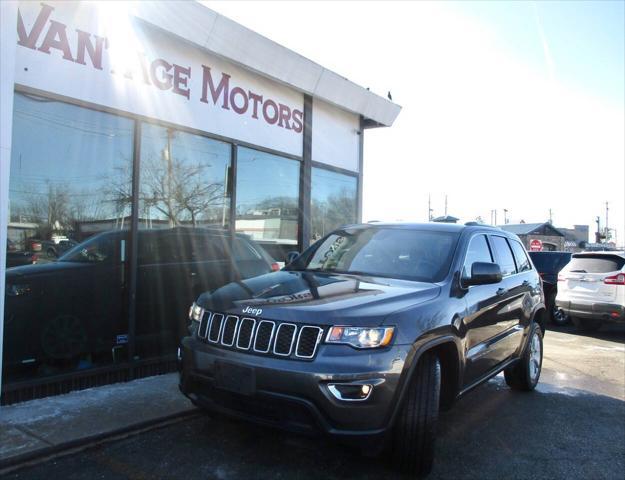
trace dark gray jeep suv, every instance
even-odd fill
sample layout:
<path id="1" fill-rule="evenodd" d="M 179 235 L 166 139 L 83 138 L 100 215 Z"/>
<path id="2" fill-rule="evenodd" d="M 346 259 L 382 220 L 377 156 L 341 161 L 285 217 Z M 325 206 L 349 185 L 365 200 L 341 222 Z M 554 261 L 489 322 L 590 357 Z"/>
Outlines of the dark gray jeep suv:
<path id="1" fill-rule="evenodd" d="M 181 373 L 180 388 L 196 405 L 210 410 L 302 432 L 322 432 L 350 440 L 358 439 L 365 448 L 388 448 L 399 470 L 425 475 L 431 468 L 438 409 L 449 407 L 455 399 L 503 370 L 509 387 L 531 391 L 539 380 L 542 362 L 542 343 L 545 308 L 540 279 L 517 236 L 495 228 L 477 225 L 421 224 L 375 224 L 347 226 L 322 238 L 281 271 L 233 283 L 201 295 L 191 309 L 190 336 L 183 338 L 179 356 Z"/>

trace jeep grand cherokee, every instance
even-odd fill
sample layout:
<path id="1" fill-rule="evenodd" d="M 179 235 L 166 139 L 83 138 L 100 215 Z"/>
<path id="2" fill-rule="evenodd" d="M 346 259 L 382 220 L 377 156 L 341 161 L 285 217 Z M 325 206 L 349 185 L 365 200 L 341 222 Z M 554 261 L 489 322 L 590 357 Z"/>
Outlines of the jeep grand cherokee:
<path id="1" fill-rule="evenodd" d="M 179 354 L 182 392 L 202 408 L 302 432 L 319 431 L 346 439 L 370 440 L 363 446 L 388 448 L 398 468 L 422 475 L 430 471 L 439 406 L 447 407 L 457 398 L 503 370 L 507 384 L 514 389 L 533 390 L 541 373 L 543 325 L 545 308 L 540 279 L 517 236 L 492 227 L 437 224 L 374 224 L 350 226 L 334 231 L 311 246 L 283 270 L 234 283 L 201 295 L 190 309 L 190 336 L 183 339 Z"/>

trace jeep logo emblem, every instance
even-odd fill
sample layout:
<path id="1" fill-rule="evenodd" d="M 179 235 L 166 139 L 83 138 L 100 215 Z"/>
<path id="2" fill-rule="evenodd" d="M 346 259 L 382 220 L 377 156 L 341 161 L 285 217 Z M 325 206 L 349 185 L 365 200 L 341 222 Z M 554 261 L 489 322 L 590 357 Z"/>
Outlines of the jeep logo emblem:
<path id="1" fill-rule="evenodd" d="M 253 315 L 258 316 L 262 314 L 262 309 L 260 308 L 252 308 L 248 306 L 247 306 L 241 311 L 244 313 Z"/>

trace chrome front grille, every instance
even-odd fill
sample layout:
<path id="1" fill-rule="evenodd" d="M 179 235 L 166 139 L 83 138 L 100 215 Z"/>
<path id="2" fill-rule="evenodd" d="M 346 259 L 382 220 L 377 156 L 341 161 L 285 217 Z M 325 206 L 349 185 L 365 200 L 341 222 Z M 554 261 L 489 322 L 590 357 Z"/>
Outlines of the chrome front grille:
<path id="1" fill-rule="evenodd" d="M 313 359 L 323 335 L 323 328 L 309 325 L 299 326 L 295 324 L 243 317 L 241 318 L 235 315 L 225 315 L 217 312 L 213 313 L 206 311 L 203 315 L 198 328 L 197 334 L 200 339 L 222 347 L 251 352 L 258 354 L 265 354 L 302 359 Z"/>

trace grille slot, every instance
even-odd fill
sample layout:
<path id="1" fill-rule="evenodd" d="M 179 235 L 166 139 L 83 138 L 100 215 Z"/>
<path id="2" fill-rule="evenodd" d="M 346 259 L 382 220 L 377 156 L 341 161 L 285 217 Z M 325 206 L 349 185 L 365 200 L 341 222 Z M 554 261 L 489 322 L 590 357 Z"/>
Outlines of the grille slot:
<path id="1" fill-rule="evenodd" d="M 221 347 L 253 352 L 257 354 L 265 354 L 294 359 L 307 360 L 313 359 L 323 335 L 323 328 L 311 325 L 305 325 L 244 317 L 222 313 L 204 311 L 197 332 L 198 339 L 215 344 Z"/>
<path id="2" fill-rule="evenodd" d="M 254 352 L 265 353 L 269 352 L 270 346 L 274 331 L 275 323 L 267 320 L 263 320 L 259 322 L 256 332 L 254 343 Z"/>
<path id="3" fill-rule="evenodd" d="M 213 343 L 218 343 L 220 336 L 223 323 L 224 315 L 219 313 L 213 313 L 208 333 L 208 340 Z"/>
<path id="4" fill-rule="evenodd" d="M 221 343 L 225 346 L 231 346 L 234 344 L 236 331 L 238 323 L 238 317 L 233 315 L 228 315 L 224 323 L 222 336 Z"/>
<path id="5" fill-rule="evenodd" d="M 236 346 L 237 348 L 247 350 L 251 347 L 253 336 L 252 336 L 256 322 L 254 319 L 248 318 L 243 318 L 240 324 L 237 337 Z"/>
<path id="6" fill-rule="evenodd" d="M 292 324 L 283 323 L 278 326 L 275 336 L 276 337 L 273 349 L 273 354 L 284 356 L 289 356 L 291 353 L 296 336 L 295 336 L 297 329 L 296 325 Z"/>
<path id="7" fill-rule="evenodd" d="M 321 328 L 312 326 L 303 326 L 300 330 L 297 342 L 297 346 L 295 354 L 297 357 L 304 358 L 312 358 L 315 354 L 319 340 L 323 331 Z"/>
<path id="8" fill-rule="evenodd" d="M 207 333 L 210 322 L 211 313 L 207 311 L 204 311 L 198 329 L 198 337 L 202 339 L 206 338 Z"/>

